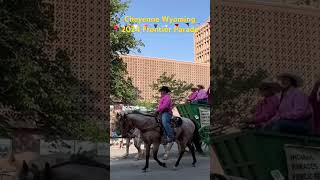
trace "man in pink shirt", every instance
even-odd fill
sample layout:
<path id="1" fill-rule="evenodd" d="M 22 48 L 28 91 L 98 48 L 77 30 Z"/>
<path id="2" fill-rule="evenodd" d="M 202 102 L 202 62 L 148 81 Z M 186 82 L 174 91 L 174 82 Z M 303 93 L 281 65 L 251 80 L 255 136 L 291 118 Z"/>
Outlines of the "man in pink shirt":
<path id="1" fill-rule="evenodd" d="M 255 113 L 252 119 L 252 123 L 258 126 L 262 125 L 267 122 L 271 120 L 271 119 L 276 113 L 280 103 L 280 101 L 276 93 L 279 89 L 279 84 L 278 84 L 274 82 L 267 82 L 265 81 L 260 84 L 259 88 L 260 94 L 264 97 L 262 101 L 259 102 L 256 108 Z"/>
<path id="2" fill-rule="evenodd" d="M 310 133 L 312 129 L 312 116 L 313 114 L 311 105 L 307 96 L 298 88 L 302 83 L 302 79 L 292 74 L 284 73 L 280 75 L 279 74 L 278 78 L 283 89 L 281 95 L 280 101 L 280 105 L 278 111 L 265 128 L 266 130 L 270 129 L 274 131 L 289 133 L 304 134 Z"/>
<path id="3" fill-rule="evenodd" d="M 199 89 L 195 88 L 191 88 L 192 93 L 189 95 L 187 100 L 188 102 L 192 102 L 196 99 L 198 91 L 197 93 L 197 90 Z"/>
<path id="4" fill-rule="evenodd" d="M 206 91 L 204 86 L 200 85 L 196 86 L 198 87 L 198 91 L 196 99 L 195 97 L 195 102 L 199 103 L 200 104 L 207 104 L 208 102 L 208 95 Z"/>
<path id="5" fill-rule="evenodd" d="M 163 143 L 165 144 L 170 143 L 173 141 L 173 129 L 171 126 L 171 121 L 173 112 L 172 111 L 173 108 L 170 94 L 169 93 L 171 92 L 169 88 L 167 86 L 163 86 L 159 91 L 161 94 L 160 100 L 156 111 L 156 114 L 160 114 L 161 119 L 165 132 L 165 139 Z"/>

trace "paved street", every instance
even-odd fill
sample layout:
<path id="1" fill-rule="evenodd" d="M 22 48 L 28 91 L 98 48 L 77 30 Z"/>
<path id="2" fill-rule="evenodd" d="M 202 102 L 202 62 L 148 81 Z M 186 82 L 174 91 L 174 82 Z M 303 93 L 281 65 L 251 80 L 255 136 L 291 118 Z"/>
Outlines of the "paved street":
<path id="1" fill-rule="evenodd" d="M 159 166 L 153 159 L 150 159 L 150 164 L 149 169 L 147 173 L 143 173 L 141 169 L 144 168 L 145 160 L 134 161 L 134 157 L 137 151 L 132 144 L 130 150 L 130 156 L 126 159 L 121 158 L 125 153 L 125 149 L 119 149 L 119 146 L 111 146 L 111 153 L 110 151 L 111 159 L 110 163 L 111 167 L 111 180 L 121 180 L 125 179 L 132 180 L 130 179 L 149 180 L 176 180 L 177 178 L 187 180 L 196 180 L 194 179 L 208 180 L 210 179 L 209 172 L 210 174 L 209 164 L 210 166 L 209 156 L 205 157 L 197 154 L 197 159 L 198 161 L 196 167 L 192 167 L 192 158 L 190 153 L 186 153 L 182 159 L 178 170 L 173 170 L 173 166 L 177 158 L 177 148 L 175 144 L 173 147 L 171 153 L 169 156 L 169 160 L 166 161 L 168 168 L 164 168 Z M 159 153 L 159 158 L 162 162 L 163 152 L 163 148 L 161 145 L 161 149 Z"/>

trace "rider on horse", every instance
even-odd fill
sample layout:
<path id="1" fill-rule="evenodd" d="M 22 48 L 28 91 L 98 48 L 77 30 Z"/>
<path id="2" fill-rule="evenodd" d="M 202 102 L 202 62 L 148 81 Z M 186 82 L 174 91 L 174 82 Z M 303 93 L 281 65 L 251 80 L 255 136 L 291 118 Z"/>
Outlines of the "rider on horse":
<path id="1" fill-rule="evenodd" d="M 156 115 L 160 115 L 161 120 L 164 128 L 164 132 L 165 134 L 163 144 L 165 144 L 173 142 L 174 138 L 174 134 L 173 129 L 171 125 L 172 113 L 173 115 L 172 108 L 173 110 L 172 104 L 171 97 L 169 93 L 171 92 L 169 88 L 166 86 L 162 86 L 159 91 L 161 94 L 160 100 L 156 111 Z"/>

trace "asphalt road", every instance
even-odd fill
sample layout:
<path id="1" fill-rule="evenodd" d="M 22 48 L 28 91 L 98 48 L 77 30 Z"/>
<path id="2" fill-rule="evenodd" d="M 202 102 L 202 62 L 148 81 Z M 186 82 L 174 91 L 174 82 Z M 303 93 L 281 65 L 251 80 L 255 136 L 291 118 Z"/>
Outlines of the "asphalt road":
<path id="1" fill-rule="evenodd" d="M 210 180 L 210 156 L 202 156 L 197 154 L 197 161 L 196 167 L 192 167 L 192 158 L 190 153 L 186 153 L 183 157 L 177 170 L 174 170 L 173 167 L 177 158 L 178 154 L 176 145 L 174 145 L 167 161 L 162 160 L 163 154 L 163 148 L 160 149 L 159 155 L 159 159 L 167 164 L 167 168 L 160 167 L 153 158 L 149 161 L 150 163 L 148 171 L 146 173 L 141 170 L 144 166 L 145 162 L 145 159 L 137 161 L 134 160 L 134 156 L 136 155 L 136 151 L 133 146 L 130 149 L 130 156 L 126 159 L 121 158 L 125 153 L 125 149 L 120 149 L 117 147 L 112 146 L 110 154 L 111 156 L 110 169 L 111 167 L 111 180 L 121 180 L 125 179 L 130 180 L 176 180 L 177 178 L 185 180 L 194 180 L 198 179 L 205 180 Z"/>

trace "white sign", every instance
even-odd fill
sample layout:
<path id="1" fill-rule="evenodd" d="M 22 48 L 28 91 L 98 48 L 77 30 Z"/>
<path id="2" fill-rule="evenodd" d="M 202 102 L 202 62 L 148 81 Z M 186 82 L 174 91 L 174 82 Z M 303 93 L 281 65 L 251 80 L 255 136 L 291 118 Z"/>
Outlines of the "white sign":
<path id="1" fill-rule="evenodd" d="M 204 126 L 210 126 L 210 108 L 207 108 L 199 107 L 200 119 L 201 124 L 202 128 Z"/>
<path id="2" fill-rule="evenodd" d="M 285 150 L 287 161 L 288 172 L 288 176 L 290 180 L 319 180 L 320 178 L 320 147 L 310 147 L 291 145 L 285 145 Z"/>

